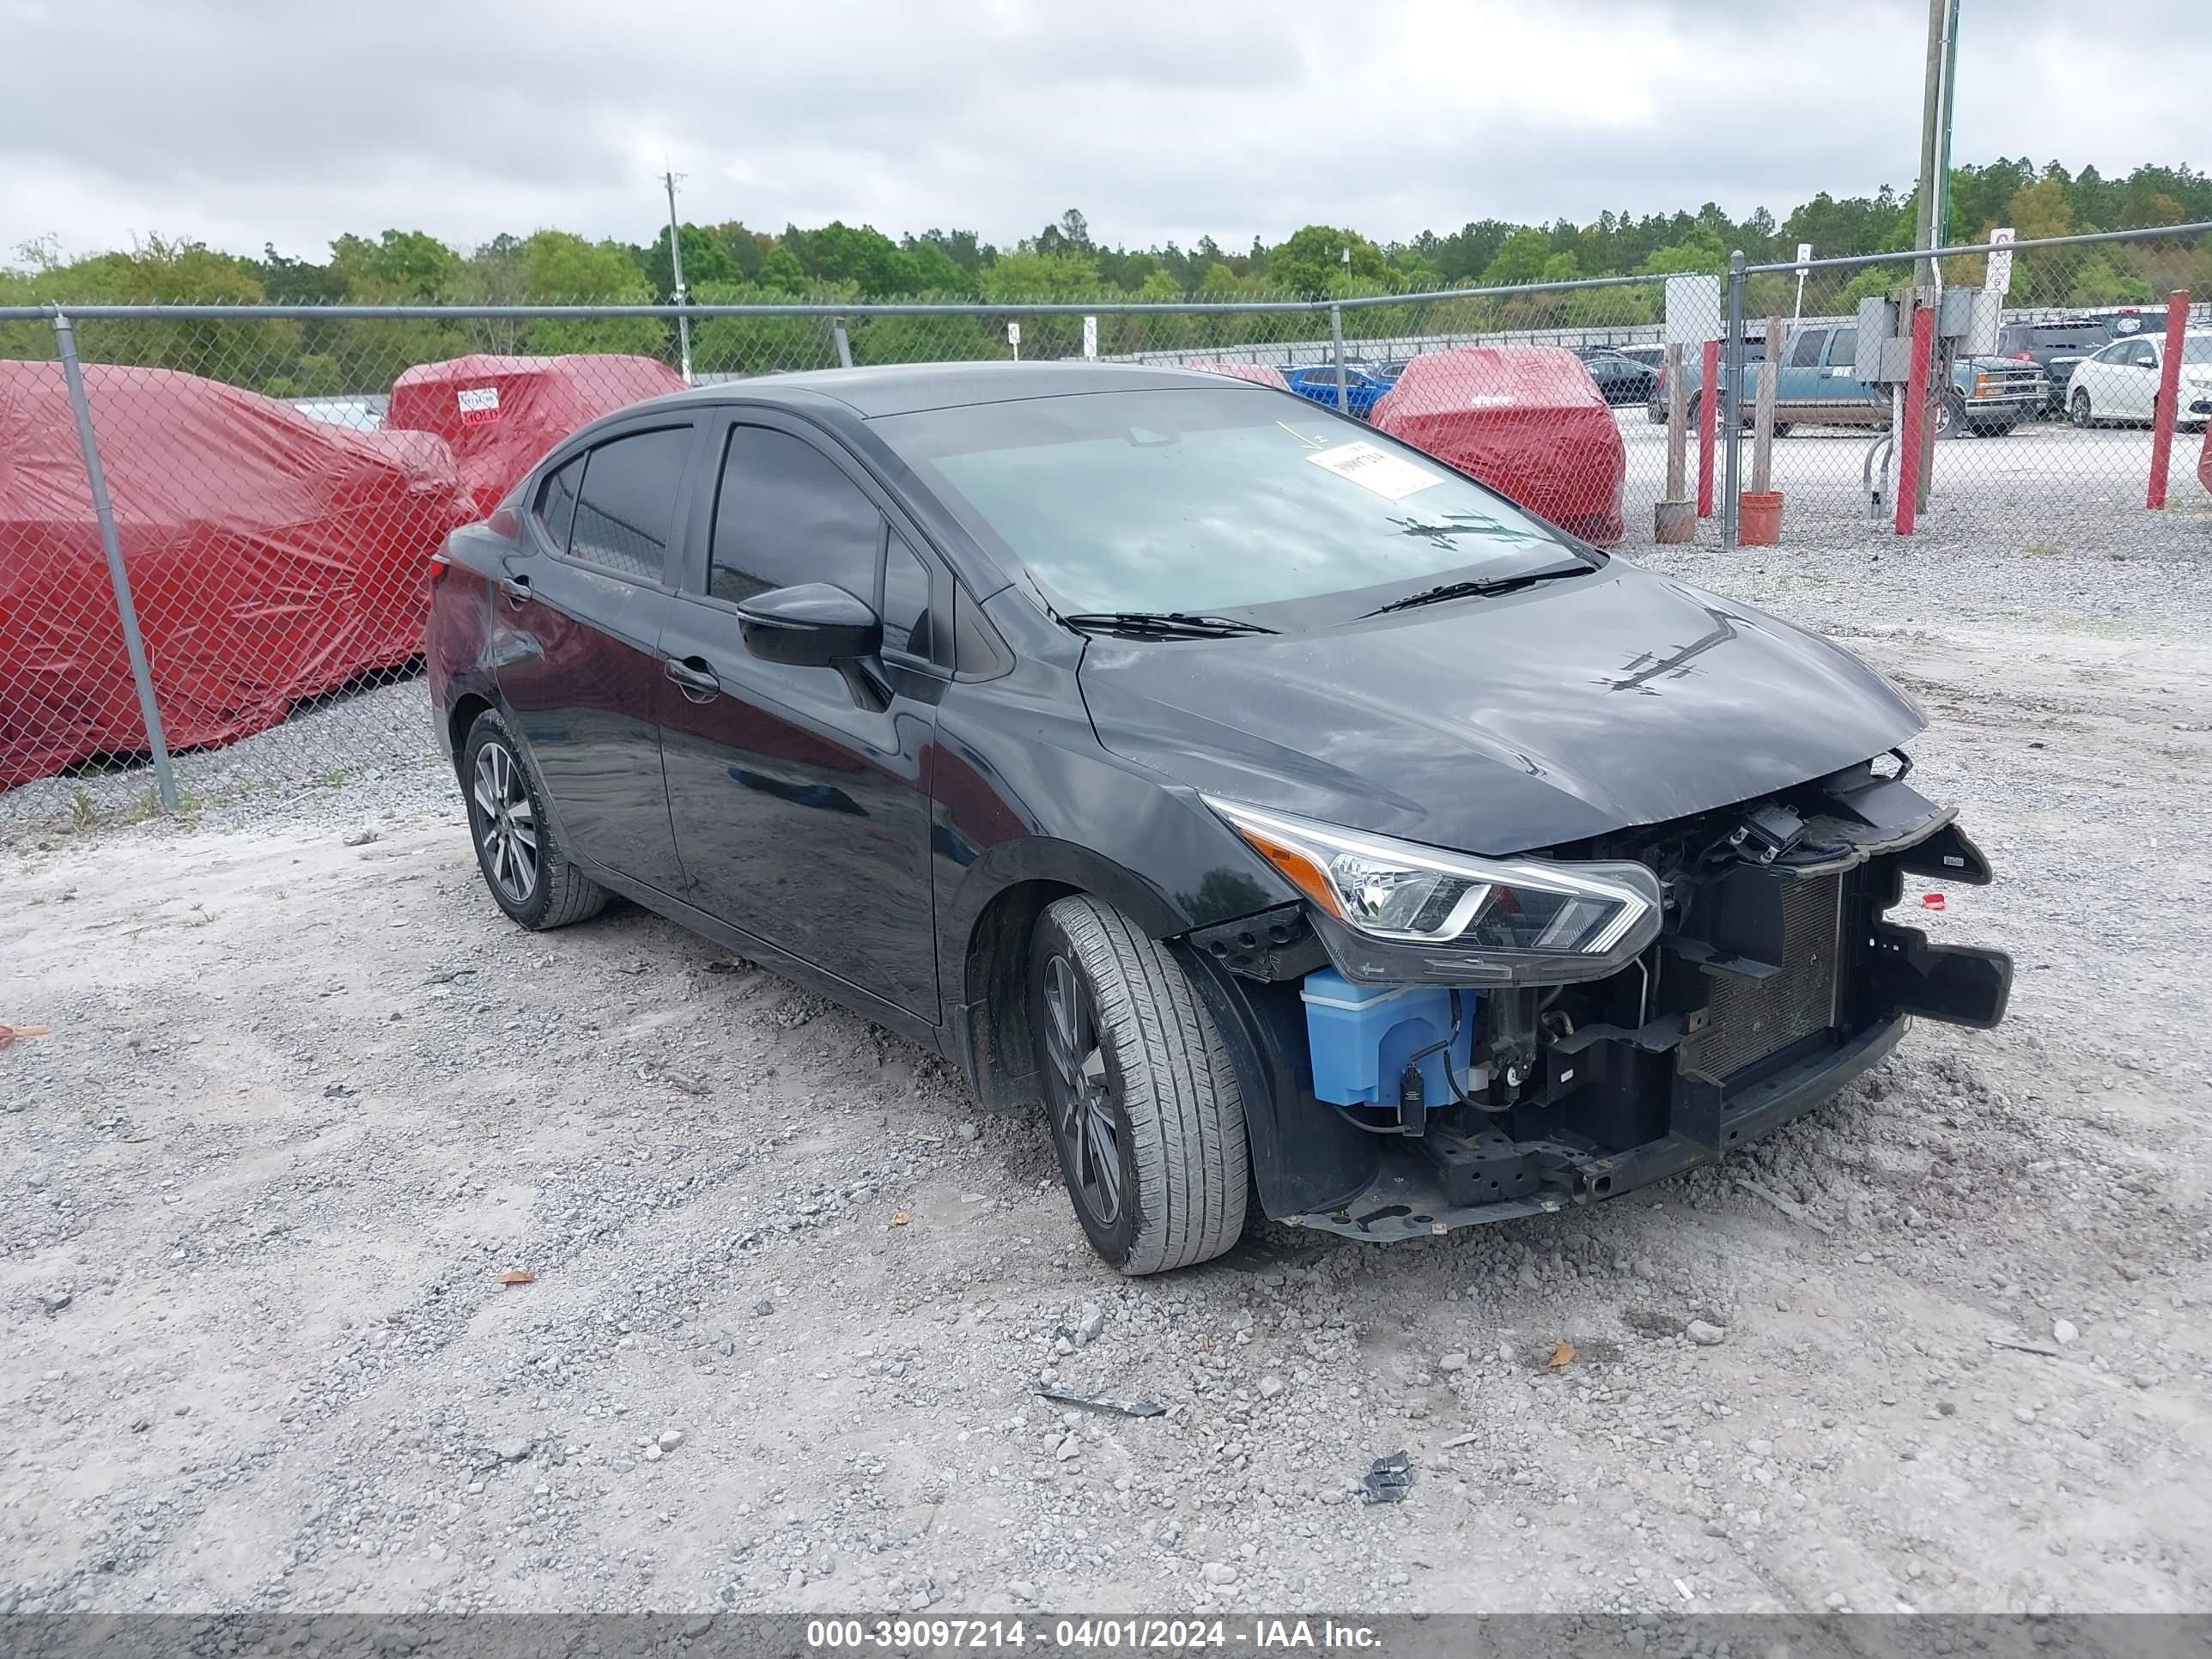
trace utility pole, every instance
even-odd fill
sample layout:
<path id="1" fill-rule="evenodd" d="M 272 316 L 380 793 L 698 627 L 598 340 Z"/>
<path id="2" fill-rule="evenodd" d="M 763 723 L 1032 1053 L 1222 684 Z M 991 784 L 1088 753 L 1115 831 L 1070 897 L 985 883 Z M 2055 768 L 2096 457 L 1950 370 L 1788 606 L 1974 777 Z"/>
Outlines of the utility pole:
<path id="1" fill-rule="evenodd" d="M 1960 0 L 1929 0 L 1927 60 L 1925 71 L 1920 174 L 1916 203 L 1916 246 L 1925 251 L 1944 244 Z M 1939 347 L 1929 379 L 1929 403 L 1923 413 L 1919 453 L 1911 462 L 1917 466 L 1919 500 L 1932 499 L 1936 403 L 1949 385 L 1949 352 Z M 1925 255 L 1916 261 L 1915 279 L 1917 300 L 1929 303 L 1942 283 L 1939 261 Z"/>
<path id="2" fill-rule="evenodd" d="M 1916 246 L 1924 249 L 1942 246 L 1950 152 L 1959 0 L 1930 0 L 1919 179 L 1916 204 Z M 1941 281 L 1935 261 L 1924 258 L 1916 263 L 1915 284 L 1932 288 Z"/>
<path id="3" fill-rule="evenodd" d="M 686 304 L 686 294 L 681 258 L 679 227 L 677 210 L 675 185 L 678 176 L 671 171 L 663 173 L 668 204 L 674 301 L 679 308 Z M 693 383 L 693 373 L 688 317 L 679 313 L 678 322 L 681 375 L 687 386 Z"/>

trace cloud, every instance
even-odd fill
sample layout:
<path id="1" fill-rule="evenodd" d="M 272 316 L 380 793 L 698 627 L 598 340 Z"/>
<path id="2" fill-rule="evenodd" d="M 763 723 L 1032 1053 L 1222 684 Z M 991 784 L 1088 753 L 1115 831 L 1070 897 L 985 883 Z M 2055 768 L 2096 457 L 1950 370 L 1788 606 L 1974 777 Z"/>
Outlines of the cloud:
<path id="1" fill-rule="evenodd" d="M 1109 241 L 1277 239 L 1310 221 L 1348 224 L 1385 240 L 1490 216 L 1536 222 L 1719 203 L 1735 214 L 1910 181 L 1917 166 L 1925 9 L 1914 2 L 1751 6 L 1714 0 L 1371 0 L 1347 8 L 1277 0 L 824 0 L 812 7 L 563 0 L 384 0 L 375 7 L 314 7 L 261 0 L 15 0 L 0 3 L 0 31 L 19 66 L 0 125 L 0 238 L 57 234 L 70 251 L 118 245 L 149 232 L 313 256 L 339 231 L 420 227 L 462 246 L 549 225 L 642 241 L 658 228 L 661 168 L 682 172 L 685 216 L 775 228 L 837 217 L 893 231 L 961 227 L 1008 242 L 1075 204 Z M 2123 172 L 2144 161 L 2212 167 L 2212 135 L 2199 117 L 2212 61 L 2197 0 L 2142 0 L 2117 40 L 2109 19 L 2050 0 L 2018 0 L 2000 13 L 1969 7 L 1960 58 L 1956 160 L 2022 155 Z"/>

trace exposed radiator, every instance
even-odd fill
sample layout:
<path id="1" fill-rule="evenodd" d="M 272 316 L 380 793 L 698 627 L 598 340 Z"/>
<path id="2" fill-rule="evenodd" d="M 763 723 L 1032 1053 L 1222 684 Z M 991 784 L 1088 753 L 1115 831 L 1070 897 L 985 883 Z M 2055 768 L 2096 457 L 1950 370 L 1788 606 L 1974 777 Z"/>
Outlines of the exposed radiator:
<path id="1" fill-rule="evenodd" d="M 1726 975 L 1714 975 L 1705 1024 L 1681 1043 L 1680 1065 L 1684 1071 L 1722 1081 L 1803 1037 L 1835 1023 L 1843 877 L 1834 875 L 1814 880 L 1789 883 L 1783 894 L 1784 966 L 1765 981 Z"/>

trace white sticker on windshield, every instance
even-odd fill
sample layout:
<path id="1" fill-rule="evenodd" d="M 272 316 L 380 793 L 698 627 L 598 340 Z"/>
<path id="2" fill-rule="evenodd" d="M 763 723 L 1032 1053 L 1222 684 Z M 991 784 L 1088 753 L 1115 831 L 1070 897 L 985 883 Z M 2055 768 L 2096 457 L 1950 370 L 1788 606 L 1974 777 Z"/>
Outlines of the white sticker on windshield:
<path id="1" fill-rule="evenodd" d="M 1361 440 L 1308 454 L 1306 460 L 1394 501 L 1444 482 L 1443 477 Z"/>

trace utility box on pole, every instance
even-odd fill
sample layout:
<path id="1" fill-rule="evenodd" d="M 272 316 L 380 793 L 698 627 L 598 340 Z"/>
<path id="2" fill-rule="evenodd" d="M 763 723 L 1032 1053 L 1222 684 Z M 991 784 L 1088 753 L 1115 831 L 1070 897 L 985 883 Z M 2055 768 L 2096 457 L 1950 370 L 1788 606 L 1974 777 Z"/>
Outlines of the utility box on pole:
<path id="1" fill-rule="evenodd" d="M 1900 319 L 1899 302 L 1889 297 L 1875 296 L 1861 300 L 1858 306 L 1852 374 L 1860 381 L 1872 385 L 1902 382 L 1906 377 L 1907 354 L 1892 349 L 1899 343 Z"/>

